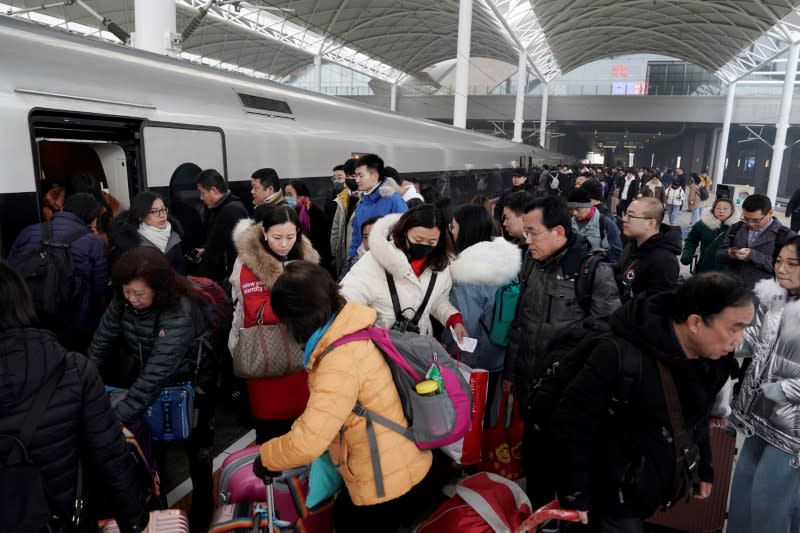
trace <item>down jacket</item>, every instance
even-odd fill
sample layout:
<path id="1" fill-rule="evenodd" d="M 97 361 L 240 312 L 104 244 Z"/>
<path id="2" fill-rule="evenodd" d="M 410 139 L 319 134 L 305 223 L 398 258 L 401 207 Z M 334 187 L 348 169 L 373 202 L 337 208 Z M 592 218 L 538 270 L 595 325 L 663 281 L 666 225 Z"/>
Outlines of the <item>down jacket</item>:
<path id="1" fill-rule="evenodd" d="M 400 306 L 406 318 L 411 318 L 420 306 L 428 287 L 433 271 L 427 267 L 419 278 L 415 274 L 406 255 L 389 240 L 391 232 L 401 215 L 397 214 L 386 216 L 377 221 L 373 227 L 369 239 L 370 250 L 363 255 L 341 282 L 341 293 L 346 300 L 362 304 L 375 309 L 378 314 L 377 327 L 390 328 L 395 322 L 395 314 L 386 277 L 387 272 L 393 276 L 397 290 Z M 421 335 L 432 335 L 430 314 L 444 325 L 452 315 L 459 312 L 451 303 L 449 297 L 452 285 L 451 273 L 449 266 L 437 274 L 435 285 L 428 304 L 420 319 L 419 326 Z"/>
<path id="2" fill-rule="evenodd" d="M 800 300 L 790 300 L 786 291 L 774 280 L 763 280 L 757 283 L 754 290 L 759 301 L 759 307 L 754 321 L 746 331 L 743 344 L 736 353 L 737 357 L 752 357 L 752 363 L 749 367 L 739 393 L 733 404 L 732 421 L 737 430 L 747 436 L 758 435 L 772 445 L 792 455 L 792 466 L 800 469 L 800 333 L 797 328 L 800 323 Z M 765 398 L 760 389 L 760 384 L 778 382 L 786 398 L 785 402 L 777 403 Z"/>
<path id="3" fill-rule="evenodd" d="M 141 310 L 136 310 L 123 299 L 115 297 L 103 316 L 93 338 L 89 351 L 89 360 L 102 372 L 105 365 L 113 366 L 124 358 L 119 349 L 120 342 L 128 356 L 136 362 L 123 378 L 130 383 L 126 397 L 115 406 L 117 416 L 124 424 L 141 415 L 160 393 L 163 388 L 191 378 L 193 362 L 193 349 L 196 332 L 193 317 L 193 303 L 184 295 L 176 309 L 161 310 L 154 306 Z"/>
<path id="4" fill-rule="evenodd" d="M 271 290 L 275 282 L 284 270 L 284 263 L 265 250 L 262 226 L 247 219 L 239 222 L 235 228 L 233 238 L 237 248 L 238 254 L 230 279 L 234 309 L 233 321 L 228 340 L 228 347 L 233 355 L 239 337 L 240 329 L 255 325 L 245 319 L 245 305 L 243 300 L 241 276 L 245 267 L 257 277 L 264 286 L 263 292 L 257 291 L 247 297 L 256 301 L 256 306 L 264 302 L 263 324 L 278 324 L 278 319 L 274 314 L 270 304 Z M 301 371 L 287 376 L 253 379 L 247 381 L 251 411 L 255 418 L 261 420 L 285 420 L 294 418 L 301 413 L 306 403 L 308 395 L 305 372 Z M 319 264 L 320 257 L 307 238 L 302 236 L 302 259 Z M 272 400 L 268 402 L 257 401 L 265 395 Z"/>
<path id="5" fill-rule="evenodd" d="M 384 178 L 372 193 L 363 195 L 351 217 L 350 222 L 352 233 L 352 239 L 349 245 L 347 256 L 351 257 L 356 255 L 362 240 L 361 225 L 367 220 L 373 217 L 405 212 L 408 208 L 400 193 L 399 185 L 391 178 Z"/>
<path id="6" fill-rule="evenodd" d="M 133 460 L 128 453 L 122 433 L 96 370 L 82 355 L 66 351 L 51 332 L 35 329 L 10 329 L 0 333 L 0 435 L 16 435 L 21 430 L 38 392 L 51 374 L 64 364 L 64 373 L 27 449 L 33 462 L 40 466 L 52 510 L 61 516 L 72 517 L 79 459 L 104 482 L 103 487 L 115 503 L 116 517 L 124 532 L 142 531 L 147 523 L 147 511 Z"/>
<path id="7" fill-rule="evenodd" d="M 592 329 L 599 327 L 620 305 L 619 295 L 610 264 L 603 262 L 598 265 L 592 287 L 590 314 L 586 313 L 577 301 L 575 290 L 575 280 L 585 257 L 591 252 L 591 245 L 584 237 L 575 234 L 562 249 L 544 261 L 535 261 L 527 256 L 520 275 L 521 289 L 516 315 L 510 329 L 503 375 L 504 379 L 520 384 L 527 381 L 550 340 L 558 330 L 583 324 Z"/>
<path id="8" fill-rule="evenodd" d="M 497 238 L 492 241 L 486 241 L 475 244 L 463 250 L 450 266 L 453 283 L 449 299 L 456 308 L 461 309 L 464 326 L 469 333 L 479 341 L 473 353 L 461 352 L 461 360 L 472 368 L 481 368 L 493 372 L 502 370 L 506 348 L 493 344 L 489 339 L 488 330 L 492 324 L 496 292 L 499 287 L 515 278 L 519 272 L 521 264 L 521 256 L 517 246 L 502 238 Z M 445 331 L 444 339 L 449 349 L 458 349 L 449 331 Z"/>
<path id="9" fill-rule="evenodd" d="M 315 348 L 307 365 L 310 396 L 306 410 L 293 425 L 289 433 L 266 442 L 261 448 L 262 463 L 271 471 L 280 471 L 308 464 L 328 449 L 332 460 L 342 476 L 353 502 L 357 505 L 373 505 L 397 498 L 408 492 L 425 477 L 432 463 L 432 452 L 419 450 L 411 440 L 379 424 L 374 425 L 380 459 L 385 496 L 379 499 L 377 493 L 365 418 L 352 412 L 356 402 L 404 427 L 408 425 L 390 370 L 382 354 L 371 341 L 358 341 L 327 351 L 329 346 L 338 339 L 372 325 L 376 318 L 376 311 L 354 303 L 347 303 L 336 317 Z"/>
<path id="10" fill-rule="evenodd" d="M 696 269 L 694 273 L 697 274 L 705 272 L 727 270 L 727 266 L 719 263 L 717 259 L 717 250 L 720 244 L 724 239 L 730 225 L 737 215 L 734 211 L 723 223 L 716 218 L 712 210 L 706 210 L 699 221 L 693 225 L 684 243 L 681 261 L 684 265 L 690 265 L 699 245 L 700 247 L 700 258 Z"/>

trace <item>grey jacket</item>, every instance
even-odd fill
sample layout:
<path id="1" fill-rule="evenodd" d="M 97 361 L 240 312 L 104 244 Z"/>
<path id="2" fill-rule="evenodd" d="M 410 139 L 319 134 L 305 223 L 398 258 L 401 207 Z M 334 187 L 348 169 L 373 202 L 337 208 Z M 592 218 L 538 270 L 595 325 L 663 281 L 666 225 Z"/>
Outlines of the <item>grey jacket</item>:
<path id="1" fill-rule="evenodd" d="M 562 328 L 579 326 L 584 324 L 593 329 L 603 322 L 620 306 L 619 294 L 611 265 L 603 261 L 597 268 L 592 289 L 590 313 L 586 314 L 577 301 L 575 291 L 575 280 L 583 259 L 592 249 L 585 237 L 575 234 L 564 248 L 546 261 L 534 261 L 527 255 L 520 276 L 521 290 L 516 315 L 510 330 L 503 373 L 504 379 L 518 383 L 527 381 L 553 335 Z"/>
<path id="2" fill-rule="evenodd" d="M 717 251 L 717 259 L 719 263 L 729 266 L 731 273 L 737 276 L 749 287 L 754 287 L 757 282 L 763 279 L 772 279 L 774 275 L 772 259 L 777 241 L 785 239 L 795 234 L 787 228 L 780 230 L 784 227 L 777 218 L 773 218 L 772 222 L 756 239 L 752 246 L 748 246 L 748 228 L 746 224 L 736 223 L 731 226 L 726 237 L 722 239 Z M 750 256 L 745 262 L 729 257 L 727 249 L 732 248 L 751 248 Z"/>
<path id="3" fill-rule="evenodd" d="M 760 302 L 754 322 L 746 331 L 743 345 L 737 352 L 737 356 L 752 357 L 752 362 L 745 377 L 739 394 L 734 401 L 731 421 L 738 431 L 746 436 L 757 435 L 772 445 L 792 455 L 792 467 L 800 468 L 800 331 L 796 328 L 800 321 L 800 300 L 789 300 L 786 292 L 775 280 L 763 280 L 756 285 L 755 290 Z M 779 382 L 784 398 L 776 402 L 765 397 L 761 388 L 761 384 Z"/>

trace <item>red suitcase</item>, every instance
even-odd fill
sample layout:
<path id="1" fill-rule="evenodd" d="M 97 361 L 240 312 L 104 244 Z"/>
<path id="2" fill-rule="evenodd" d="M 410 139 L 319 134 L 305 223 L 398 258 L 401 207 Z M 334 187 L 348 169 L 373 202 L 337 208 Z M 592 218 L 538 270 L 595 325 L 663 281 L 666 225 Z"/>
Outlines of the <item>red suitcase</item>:
<path id="1" fill-rule="evenodd" d="M 691 533 L 707 533 L 719 531 L 723 529 L 727 515 L 727 507 L 732 471 L 733 461 L 736 451 L 736 437 L 728 427 L 727 419 L 711 418 L 709 423 L 714 469 L 714 477 L 712 493 L 708 499 L 704 500 L 693 499 L 688 502 L 679 502 L 667 511 L 660 511 L 645 521 L 649 523 Z"/>

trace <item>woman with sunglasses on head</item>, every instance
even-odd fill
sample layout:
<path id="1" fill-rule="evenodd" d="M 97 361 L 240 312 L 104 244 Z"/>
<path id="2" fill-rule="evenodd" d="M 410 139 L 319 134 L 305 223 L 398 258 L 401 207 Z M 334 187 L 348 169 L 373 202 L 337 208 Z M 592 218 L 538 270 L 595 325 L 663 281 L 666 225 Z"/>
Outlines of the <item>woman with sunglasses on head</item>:
<path id="1" fill-rule="evenodd" d="M 113 219 L 110 230 L 111 242 L 114 248 L 112 255 L 112 263 L 123 253 L 131 249 L 141 247 L 149 247 L 157 249 L 165 255 L 173 269 L 182 275 L 186 273 L 186 267 L 182 242 L 183 231 L 179 223 L 170 217 L 168 208 L 163 197 L 155 192 L 145 191 L 136 195 L 132 201 L 130 210 L 122 212 Z"/>

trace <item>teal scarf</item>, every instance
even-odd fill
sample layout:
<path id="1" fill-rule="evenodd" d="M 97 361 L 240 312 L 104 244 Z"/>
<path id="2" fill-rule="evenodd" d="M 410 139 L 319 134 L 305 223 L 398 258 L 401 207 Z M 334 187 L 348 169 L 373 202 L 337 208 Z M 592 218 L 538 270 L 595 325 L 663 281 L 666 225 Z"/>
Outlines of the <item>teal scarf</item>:
<path id="1" fill-rule="evenodd" d="M 305 344 L 304 353 L 305 354 L 304 361 L 304 366 L 307 368 L 311 357 L 319 342 L 331 325 L 334 320 L 336 315 L 332 315 L 327 322 L 313 333 Z"/>

